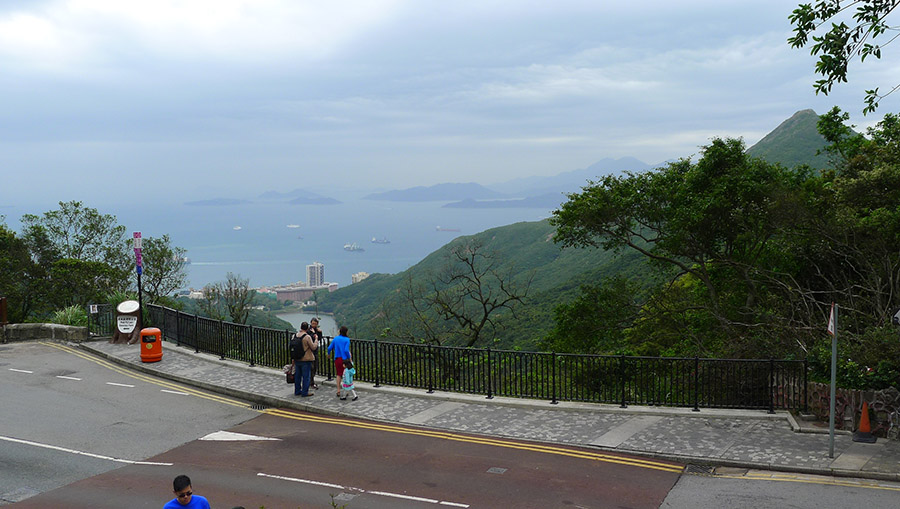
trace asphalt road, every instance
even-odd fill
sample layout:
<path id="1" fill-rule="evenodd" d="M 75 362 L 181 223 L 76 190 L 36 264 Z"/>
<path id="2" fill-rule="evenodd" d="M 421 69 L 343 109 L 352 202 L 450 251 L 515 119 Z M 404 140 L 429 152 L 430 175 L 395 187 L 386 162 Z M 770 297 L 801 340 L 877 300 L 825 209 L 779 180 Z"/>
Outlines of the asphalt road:
<path id="1" fill-rule="evenodd" d="M 558 447 L 315 415 L 277 409 L 228 430 L 252 437 L 241 441 L 198 440 L 148 460 L 172 466 L 129 466 L 26 501 L 16 507 L 47 507 L 65 503 L 73 507 L 157 507 L 166 501 L 167 493 L 161 490 L 178 473 L 185 472 L 192 478 L 194 491 L 208 497 L 215 507 L 330 507 L 331 501 L 353 508 L 494 507 L 537 508 L 558 507 L 658 507 L 680 475 L 681 465 L 569 447 Z M 112 493 L 124 496 L 109 500 Z"/>
<path id="2" fill-rule="evenodd" d="M 900 507 L 900 484 L 892 482 L 766 471 L 722 468 L 718 468 L 713 475 L 684 475 L 663 502 L 661 509 L 743 509 L 778 508 L 817 509 L 844 507 L 875 508 Z"/>
<path id="3" fill-rule="evenodd" d="M 233 401 L 124 369 L 72 348 L 31 343 L 0 344 L 0 486 L 0 505 L 16 501 L 153 456 L 212 432 L 235 425 L 259 415 L 244 402 Z"/>

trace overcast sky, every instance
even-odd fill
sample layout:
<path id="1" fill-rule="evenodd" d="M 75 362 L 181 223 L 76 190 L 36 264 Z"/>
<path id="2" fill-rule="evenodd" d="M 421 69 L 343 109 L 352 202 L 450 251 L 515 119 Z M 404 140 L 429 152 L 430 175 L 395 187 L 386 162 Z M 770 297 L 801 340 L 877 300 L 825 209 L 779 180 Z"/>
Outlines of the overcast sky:
<path id="1" fill-rule="evenodd" d="M 0 205 L 80 199 L 97 208 L 117 189 L 172 197 L 176 200 L 255 196 L 264 191 L 310 186 L 326 197 L 455 181 L 493 184 L 521 176 L 548 175 L 583 168 L 603 158 L 631 156 L 652 164 L 693 154 L 713 136 L 742 136 L 750 146 L 799 109 L 814 108 L 820 115 L 836 104 L 849 111 L 858 126 L 878 120 L 861 116 L 863 89 L 900 83 L 899 71 L 886 60 L 851 68 L 852 79 L 827 97 L 814 95 L 813 59 L 807 50 L 790 50 L 788 16 L 796 0 L 697 0 L 629 2 L 368 0 L 364 1 L 234 0 L 20 0 L 0 2 Z M 880 114 L 896 110 L 893 97 L 883 102 Z"/>

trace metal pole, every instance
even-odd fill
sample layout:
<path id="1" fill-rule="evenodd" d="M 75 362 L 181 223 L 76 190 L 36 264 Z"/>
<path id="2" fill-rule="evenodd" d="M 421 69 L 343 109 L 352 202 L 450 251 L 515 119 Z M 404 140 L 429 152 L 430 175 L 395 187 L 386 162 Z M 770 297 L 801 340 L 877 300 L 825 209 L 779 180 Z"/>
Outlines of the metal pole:
<path id="1" fill-rule="evenodd" d="M 769 366 L 769 409 L 767 413 L 771 414 L 775 414 L 774 407 L 775 378 L 775 371 L 774 367 L 775 365 L 774 358 L 770 357 Z"/>
<path id="2" fill-rule="evenodd" d="M 551 404 L 558 404 L 557 396 L 556 375 L 556 353 L 552 351 L 551 355 L 552 369 L 551 385 L 552 383 L 552 399 Z"/>
<path id="3" fill-rule="evenodd" d="M 836 389 L 837 342 L 838 320 L 838 305 L 833 303 L 833 323 L 832 346 L 831 371 L 830 404 L 829 427 L 830 440 L 829 441 L 829 457 L 834 459 L 835 423 Z"/>
<path id="4" fill-rule="evenodd" d="M 374 363 L 375 383 L 374 387 L 380 387 L 379 380 L 379 374 L 378 351 L 378 340 L 377 335 L 374 340 Z"/>
<path id="5" fill-rule="evenodd" d="M 492 385 L 491 368 L 490 362 L 491 358 L 491 349 L 487 347 L 486 352 L 487 359 L 485 367 L 486 368 L 487 394 L 486 399 L 493 399 Z"/>
<path id="6" fill-rule="evenodd" d="M 694 406 L 692 411 L 696 412 L 700 412 L 699 405 L 699 357 L 695 355 L 694 362 Z"/>

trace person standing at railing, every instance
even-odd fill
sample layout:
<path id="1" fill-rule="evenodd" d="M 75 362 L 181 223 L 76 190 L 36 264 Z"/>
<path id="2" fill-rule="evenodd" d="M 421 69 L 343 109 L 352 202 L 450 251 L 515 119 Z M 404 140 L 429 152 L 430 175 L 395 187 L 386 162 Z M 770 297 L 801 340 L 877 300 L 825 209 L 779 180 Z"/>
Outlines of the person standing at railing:
<path id="1" fill-rule="evenodd" d="M 295 364 L 295 390 L 294 394 L 303 397 L 309 397 L 314 395 L 309 393 L 310 383 L 311 368 L 315 358 L 314 353 L 318 346 L 318 341 L 313 338 L 308 332 L 310 325 L 306 322 L 302 322 L 301 329 L 292 339 L 290 343 L 291 358 Z"/>
<path id="2" fill-rule="evenodd" d="M 318 325 L 320 320 L 316 317 L 313 317 L 310 321 L 309 334 L 314 339 L 320 345 L 324 335 Z M 313 352 L 314 358 L 311 368 L 311 376 L 310 376 L 312 388 L 317 390 L 318 386 L 315 382 L 315 378 L 317 371 L 318 360 L 316 352 Z"/>
<path id="3" fill-rule="evenodd" d="M 351 360 L 350 347 L 350 340 L 348 336 L 348 328 L 342 325 L 339 330 L 339 335 L 335 337 L 328 346 L 327 353 L 334 354 L 334 363 L 336 376 L 337 396 L 341 397 L 341 382 L 344 371 L 344 360 Z"/>

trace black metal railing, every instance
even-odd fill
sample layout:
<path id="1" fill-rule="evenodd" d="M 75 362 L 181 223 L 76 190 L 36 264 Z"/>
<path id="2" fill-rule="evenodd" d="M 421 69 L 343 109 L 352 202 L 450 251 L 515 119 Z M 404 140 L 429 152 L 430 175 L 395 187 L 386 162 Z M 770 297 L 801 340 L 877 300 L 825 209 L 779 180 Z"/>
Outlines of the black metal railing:
<path id="1" fill-rule="evenodd" d="M 353 339 L 352 348 L 358 380 L 381 385 L 392 385 L 440 391 L 539 399 L 617 404 L 624 407 L 630 404 L 703 408 L 782 409 L 806 409 L 807 361 L 766 359 L 725 359 L 619 356 L 524 352 Z M 288 343 L 293 331 L 262 328 L 209 319 L 154 305 L 147 305 L 148 323 L 160 328 L 164 339 L 203 352 L 256 365 L 278 368 L 290 363 Z M 318 355 L 318 375 L 334 377 L 334 364 L 324 355 Z M 113 318 L 96 318 L 96 323 L 112 326 Z M 103 310 L 111 315 L 112 307 Z"/>

